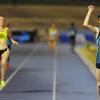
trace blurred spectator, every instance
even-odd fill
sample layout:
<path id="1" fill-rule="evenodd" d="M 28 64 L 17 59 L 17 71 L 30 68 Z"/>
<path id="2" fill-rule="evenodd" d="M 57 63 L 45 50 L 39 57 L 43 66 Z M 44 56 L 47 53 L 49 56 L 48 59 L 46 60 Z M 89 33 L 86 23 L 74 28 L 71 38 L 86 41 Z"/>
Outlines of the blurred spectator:
<path id="1" fill-rule="evenodd" d="M 55 24 L 52 24 L 49 29 L 48 34 L 48 44 L 50 49 L 54 49 L 56 45 L 56 43 L 58 39 L 58 30 Z"/>
<path id="2" fill-rule="evenodd" d="M 74 48 L 76 44 L 76 39 L 77 29 L 74 22 L 73 21 L 70 25 L 69 29 L 68 30 L 69 35 L 70 39 L 70 44 L 73 52 L 74 50 Z"/>
<path id="3" fill-rule="evenodd" d="M 30 42 L 36 42 L 38 33 L 38 31 L 39 30 L 35 29 L 34 30 L 30 32 Z"/>

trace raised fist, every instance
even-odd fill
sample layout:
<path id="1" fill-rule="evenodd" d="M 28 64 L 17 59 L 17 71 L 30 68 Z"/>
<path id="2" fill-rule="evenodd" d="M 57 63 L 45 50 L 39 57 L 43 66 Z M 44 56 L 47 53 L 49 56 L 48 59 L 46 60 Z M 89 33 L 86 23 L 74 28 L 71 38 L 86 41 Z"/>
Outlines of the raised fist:
<path id="1" fill-rule="evenodd" d="M 93 5 L 89 5 L 88 7 L 89 11 L 93 12 L 92 11 L 94 10 L 94 6 Z"/>

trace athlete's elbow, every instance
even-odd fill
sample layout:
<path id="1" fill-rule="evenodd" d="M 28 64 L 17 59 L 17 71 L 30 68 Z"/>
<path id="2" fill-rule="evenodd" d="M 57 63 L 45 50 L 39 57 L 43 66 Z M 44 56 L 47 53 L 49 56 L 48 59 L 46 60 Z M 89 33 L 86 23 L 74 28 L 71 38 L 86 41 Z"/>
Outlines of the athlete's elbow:
<path id="1" fill-rule="evenodd" d="M 88 27 L 88 24 L 84 23 L 83 22 L 83 27 Z"/>

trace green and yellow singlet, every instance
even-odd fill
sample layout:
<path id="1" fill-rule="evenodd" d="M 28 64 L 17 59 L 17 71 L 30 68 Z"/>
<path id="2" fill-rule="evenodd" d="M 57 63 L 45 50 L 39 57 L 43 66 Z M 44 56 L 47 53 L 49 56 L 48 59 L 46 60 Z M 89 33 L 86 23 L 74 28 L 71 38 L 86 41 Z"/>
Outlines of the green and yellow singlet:
<path id="1" fill-rule="evenodd" d="M 0 41 L 4 41 L 6 44 L 7 40 L 7 35 L 8 37 L 7 33 L 8 35 L 8 30 L 10 30 L 6 27 L 1 31 L 0 32 Z"/>

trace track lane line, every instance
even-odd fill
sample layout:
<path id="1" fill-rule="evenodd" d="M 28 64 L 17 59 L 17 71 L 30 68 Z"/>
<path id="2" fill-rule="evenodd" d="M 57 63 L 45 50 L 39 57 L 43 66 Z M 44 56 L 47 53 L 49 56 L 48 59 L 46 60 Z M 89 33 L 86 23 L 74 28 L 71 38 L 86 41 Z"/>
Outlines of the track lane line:
<path id="1" fill-rule="evenodd" d="M 54 66 L 53 79 L 53 91 L 52 100 L 56 100 L 56 90 L 57 78 L 57 46 L 55 47 L 54 56 Z M 57 44 L 56 43 L 56 45 L 57 45 Z"/>
<path id="2" fill-rule="evenodd" d="M 0 93 L 7 85 L 17 73 L 25 64 L 26 62 L 27 64 L 27 61 L 31 58 L 34 53 L 36 53 L 39 48 L 40 48 L 41 44 L 40 44 L 34 49 L 32 49 L 32 52 L 27 56 L 28 57 L 23 60 L 23 61 L 16 69 L 8 78 L 5 83 L 5 87 L 0 89 Z"/>

